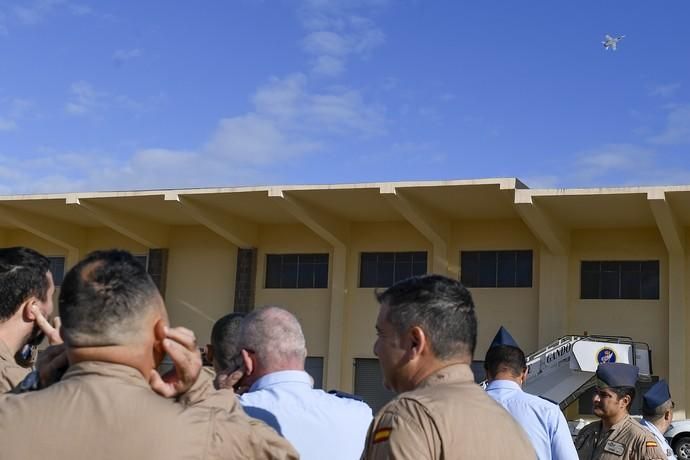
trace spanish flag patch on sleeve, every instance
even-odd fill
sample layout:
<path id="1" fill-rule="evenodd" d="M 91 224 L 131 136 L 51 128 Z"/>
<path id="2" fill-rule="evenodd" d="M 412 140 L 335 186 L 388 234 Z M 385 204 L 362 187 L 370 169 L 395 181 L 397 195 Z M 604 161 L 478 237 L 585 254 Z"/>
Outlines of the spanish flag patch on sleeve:
<path id="1" fill-rule="evenodd" d="M 658 445 L 656 441 L 646 441 L 645 446 L 648 448 L 658 447 Z"/>
<path id="2" fill-rule="evenodd" d="M 373 443 L 375 444 L 381 442 L 387 441 L 389 439 L 392 432 L 392 428 L 380 428 L 375 431 L 375 432 L 373 436 Z"/>

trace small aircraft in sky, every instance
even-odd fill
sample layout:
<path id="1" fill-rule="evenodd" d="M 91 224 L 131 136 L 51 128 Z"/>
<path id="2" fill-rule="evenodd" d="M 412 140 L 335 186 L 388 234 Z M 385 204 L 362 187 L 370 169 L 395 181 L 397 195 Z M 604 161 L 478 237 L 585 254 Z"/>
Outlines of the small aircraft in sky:
<path id="1" fill-rule="evenodd" d="M 616 51 L 617 49 L 618 42 L 624 38 L 625 38 L 625 35 L 620 36 L 616 37 L 613 37 L 607 34 L 605 36 L 605 40 L 601 42 L 605 49 L 607 50 L 612 49 L 610 50 Z"/>

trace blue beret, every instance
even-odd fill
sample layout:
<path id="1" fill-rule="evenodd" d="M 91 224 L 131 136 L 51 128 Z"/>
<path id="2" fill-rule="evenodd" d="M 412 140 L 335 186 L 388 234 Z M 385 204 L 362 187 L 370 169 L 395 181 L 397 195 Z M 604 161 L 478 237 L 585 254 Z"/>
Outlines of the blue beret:
<path id="1" fill-rule="evenodd" d="M 621 363 L 605 363 L 599 365 L 596 372 L 596 376 L 600 382 L 600 386 L 607 387 L 635 387 L 639 371 L 638 367 L 633 365 Z"/>
<path id="2" fill-rule="evenodd" d="M 671 399 L 669 387 L 666 381 L 662 379 L 652 386 L 643 396 L 643 408 L 645 411 L 652 412 L 658 407 Z"/>
<path id="3" fill-rule="evenodd" d="M 512 346 L 518 348 L 520 348 L 509 332 L 502 326 L 501 326 L 493 340 L 489 348 L 492 348 L 496 346 L 505 345 Z"/>

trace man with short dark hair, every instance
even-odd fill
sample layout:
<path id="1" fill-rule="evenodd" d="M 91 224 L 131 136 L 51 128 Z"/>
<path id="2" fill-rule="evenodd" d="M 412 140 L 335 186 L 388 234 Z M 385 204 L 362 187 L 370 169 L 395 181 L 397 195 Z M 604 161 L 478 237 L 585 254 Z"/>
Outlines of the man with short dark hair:
<path id="1" fill-rule="evenodd" d="M 31 358 L 32 349 L 42 341 L 44 334 L 49 334 L 51 341 L 59 341 L 58 332 L 44 319 L 53 313 L 53 294 L 55 289 L 48 259 L 34 250 L 23 247 L 0 248 L 0 394 L 13 389 L 30 373 L 31 367 L 27 365 Z M 17 362 L 18 356 L 22 362 Z"/>
<path id="2" fill-rule="evenodd" d="M 242 364 L 240 350 L 240 330 L 242 321 L 246 314 L 241 312 L 233 312 L 222 317 L 214 323 L 211 334 L 211 343 L 207 347 L 207 358 L 213 366 L 216 373 L 216 387 L 233 372 L 237 370 Z"/>
<path id="3" fill-rule="evenodd" d="M 673 420 L 674 403 L 671 397 L 668 384 L 665 380 L 661 379 L 650 388 L 643 396 L 643 419 L 641 423 L 655 438 L 660 447 L 665 451 L 668 459 L 676 459 L 675 455 L 664 436 L 664 434 L 669 428 Z"/>
<path id="4" fill-rule="evenodd" d="M 398 459 L 421 460 L 432 459 L 535 460 L 535 454 L 527 436 L 507 412 L 476 385 L 470 365 L 476 344 L 477 324 L 473 301 L 468 290 L 458 281 L 438 275 L 427 275 L 403 280 L 376 296 L 380 306 L 376 327 L 378 337 L 374 346 L 374 353 L 379 359 L 385 386 L 399 395 L 379 411 L 370 427 L 363 459 Z"/>
<path id="5" fill-rule="evenodd" d="M 295 459 L 298 455 L 287 442 L 263 423 L 249 418 L 238 405 L 231 390 L 213 391 L 211 372 L 202 370 L 201 358 L 193 332 L 184 328 L 170 328 L 165 306 L 157 288 L 142 265 L 128 251 L 95 251 L 75 266 L 65 277 L 60 294 L 59 307 L 63 321 L 61 333 L 64 339 L 70 366 L 60 382 L 37 392 L 0 396 L 0 442 L 2 458 L 110 459 L 221 459 L 230 458 Z M 156 370 L 166 352 L 176 366 L 176 374 L 163 380 Z"/>
<path id="6" fill-rule="evenodd" d="M 305 339 L 300 323 L 293 314 L 282 308 L 269 306 L 251 311 L 242 322 L 240 340 L 244 376 L 241 384 L 249 390 L 238 398 L 246 412 L 272 426 L 294 445 L 303 460 L 347 460 L 359 458 L 363 449 L 367 429 L 372 418 L 372 411 L 367 404 L 355 399 L 339 397 L 313 388 L 313 380 L 305 370 L 307 351 Z"/>
<path id="7" fill-rule="evenodd" d="M 597 384 L 592 402 L 594 414 L 602 420 L 586 425 L 579 433 L 575 442 L 580 460 L 666 460 L 666 455 L 653 436 L 630 416 L 629 408 L 635 395 L 635 386 L 639 371 L 637 367 L 629 364 L 608 362 L 599 365 L 596 372 Z"/>
<path id="8" fill-rule="evenodd" d="M 578 456 L 565 417 L 557 405 L 521 390 L 527 376 L 527 365 L 525 355 L 507 330 L 502 326 L 497 333 L 486 354 L 484 364 L 488 381 L 487 394 L 504 407 L 515 419 L 527 433 L 537 454 L 539 460 L 555 460 L 560 459 L 577 460 Z"/>

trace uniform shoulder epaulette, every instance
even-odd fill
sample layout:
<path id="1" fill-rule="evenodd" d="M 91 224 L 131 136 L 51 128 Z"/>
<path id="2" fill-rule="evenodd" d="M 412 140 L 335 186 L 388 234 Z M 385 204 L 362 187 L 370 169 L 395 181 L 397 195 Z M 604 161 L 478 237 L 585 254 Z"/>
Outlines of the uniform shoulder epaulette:
<path id="1" fill-rule="evenodd" d="M 345 392 L 344 392 L 337 390 L 329 390 L 328 393 L 343 399 L 352 399 L 358 401 L 363 402 L 362 398 L 356 395 Z"/>

